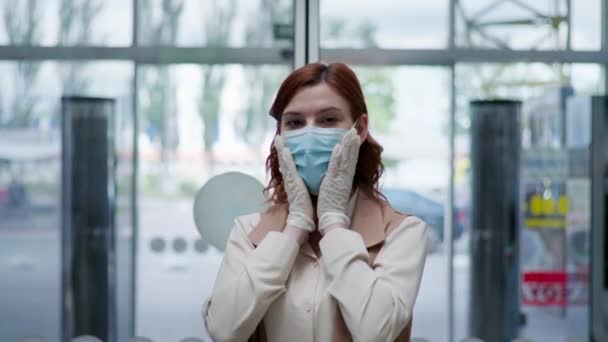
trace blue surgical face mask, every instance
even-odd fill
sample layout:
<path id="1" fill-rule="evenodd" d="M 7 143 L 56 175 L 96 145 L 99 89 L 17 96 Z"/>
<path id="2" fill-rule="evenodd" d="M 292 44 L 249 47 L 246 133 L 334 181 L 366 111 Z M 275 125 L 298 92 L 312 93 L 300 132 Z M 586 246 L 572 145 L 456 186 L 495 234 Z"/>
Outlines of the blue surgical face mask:
<path id="1" fill-rule="evenodd" d="M 285 132 L 283 135 L 286 145 L 292 153 L 297 169 L 298 173 L 303 180 L 312 195 L 317 195 L 319 190 L 322 179 L 327 171 L 332 152 L 335 146 L 341 142 L 343 136 L 349 130 L 342 128 L 321 128 L 313 126 Z"/>

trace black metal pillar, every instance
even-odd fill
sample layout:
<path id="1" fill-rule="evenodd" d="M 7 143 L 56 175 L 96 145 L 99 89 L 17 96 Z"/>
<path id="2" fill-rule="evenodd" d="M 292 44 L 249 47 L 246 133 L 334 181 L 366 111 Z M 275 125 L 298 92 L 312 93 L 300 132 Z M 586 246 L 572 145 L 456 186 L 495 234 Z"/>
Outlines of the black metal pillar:
<path id="1" fill-rule="evenodd" d="M 608 340 L 608 96 L 594 96 L 592 98 L 591 147 L 590 151 L 591 171 L 591 290 L 590 303 L 591 309 L 591 341 L 596 342 Z"/>
<path id="2" fill-rule="evenodd" d="M 103 98 L 75 97 L 63 97 L 61 102 L 62 118 L 62 307 L 62 341 L 70 341 L 74 336 L 93 335 L 107 342 L 115 342 L 115 259 L 114 236 L 114 208 L 115 190 L 114 167 L 115 163 L 112 122 L 114 111 L 114 100 Z"/>
<path id="3" fill-rule="evenodd" d="M 517 248 L 518 244 L 519 187 L 520 131 L 521 101 L 495 100 L 493 101 L 474 101 L 470 102 L 471 116 L 472 206 L 471 229 L 471 283 L 470 306 L 470 335 L 489 341 L 510 341 L 517 336 L 517 325 L 519 314 L 518 277 L 519 273 Z"/>

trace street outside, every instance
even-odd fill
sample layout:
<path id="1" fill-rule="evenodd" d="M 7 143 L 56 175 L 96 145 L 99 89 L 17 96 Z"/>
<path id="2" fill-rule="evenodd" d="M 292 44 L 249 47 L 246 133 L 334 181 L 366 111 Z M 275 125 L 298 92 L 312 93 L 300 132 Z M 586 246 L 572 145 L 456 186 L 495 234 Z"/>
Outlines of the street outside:
<path id="1" fill-rule="evenodd" d="M 141 228 L 138 246 L 136 293 L 136 334 L 160 341 L 177 341 L 186 337 L 208 338 L 204 331 L 201 313 L 202 304 L 211 292 L 214 279 L 223 254 L 211 247 L 199 244 L 197 250 L 194 246 L 199 237 L 192 219 L 191 202 L 187 200 L 143 200 L 141 204 L 140 221 Z M 60 325 L 60 249 L 59 220 L 56 210 L 37 213 L 33 212 L 19 216 L 4 215 L 0 216 L 0 313 L 0 341 L 16 341 L 27 335 L 41 335 L 52 341 L 59 341 Z M 442 247 L 428 256 L 421 287 L 414 312 L 413 336 L 426 338 L 430 341 L 445 341 L 447 326 L 447 287 L 446 258 Z M 568 333 L 586 327 L 586 308 L 576 308 L 563 314 L 561 310 L 528 310 L 528 326 L 522 335 L 538 341 L 565 341 Z M 456 341 L 466 336 L 467 320 L 469 261 L 465 242 L 456 242 L 454 263 L 454 324 Z M 130 284 L 130 235 L 119 231 L 117 240 L 118 300 L 119 313 L 117 317 L 120 336 L 126 336 L 128 324 L 128 291 Z"/>

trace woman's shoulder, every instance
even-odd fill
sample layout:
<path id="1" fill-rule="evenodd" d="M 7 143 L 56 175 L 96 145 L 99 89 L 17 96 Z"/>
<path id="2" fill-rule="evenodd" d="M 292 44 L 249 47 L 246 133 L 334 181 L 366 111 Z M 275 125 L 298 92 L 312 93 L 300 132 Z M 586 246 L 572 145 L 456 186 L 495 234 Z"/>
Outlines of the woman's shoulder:
<path id="1" fill-rule="evenodd" d="M 240 215 L 235 218 L 235 229 L 239 229 L 243 231 L 246 235 L 250 234 L 253 230 L 258 224 L 263 213 L 264 212 L 255 212 L 241 215 Z"/>
<path id="2" fill-rule="evenodd" d="M 398 218 L 396 221 L 391 222 L 391 224 L 385 232 L 385 242 L 391 241 L 400 245 L 405 244 L 414 244 L 408 249 L 412 249 L 418 247 L 424 247 L 428 249 L 428 245 L 429 239 L 428 235 L 429 227 L 425 221 L 415 215 L 407 214 L 403 214 L 395 211 Z"/>
<path id="3" fill-rule="evenodd" d="M 272 231 L 282 231 L 284 227 L 287 215 L 287 206 L 282 204 L 272 205 L 268 208 L 260 212 L 245 215 L 237 217 L 236 222 L 237 229 L 240 229 L 241 233 L 247 237 L 250 243 L 254 245 L 259 245 L 266 235 Z"/>
<path id="4" fill-rule="evenodd" d="M 410 229 L 415 228 L 421 229 L 426 231 L 428 224 L 420 218 L 412 214 L 408 213 L 402 213 L 398 211 L 391 206 L 389 202 L 384 202 L 383 207 L 384 215 L 388 217 L 388 223 L 386 227 L 386 234 L 387 236 L 396 229 Z"/>
<path id="5" fill-rule="evenodd" d="M 414 215 L 404 215 L 404 218 L 401 223 L 404 227 L 412 228 L 414 227 L 418 227 L 422 229 L 426 229 L 428 227 L 427 223 L 420 218 Z"/>

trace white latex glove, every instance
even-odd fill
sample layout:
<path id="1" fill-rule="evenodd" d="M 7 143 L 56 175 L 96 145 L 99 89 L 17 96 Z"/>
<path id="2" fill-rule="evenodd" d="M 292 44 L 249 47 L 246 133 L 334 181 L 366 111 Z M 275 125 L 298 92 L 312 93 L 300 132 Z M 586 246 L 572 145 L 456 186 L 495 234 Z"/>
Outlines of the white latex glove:
<path id="1" fill-rule="evenodd" d="M 353 208 L 348 206 L 358 159 L 359 150 L 362 142 L 354 127 L 344 135 L 342 142 L 334 147 L 329 165 L 328 170 L 321 183 L 317 203 L 317 214 L 319 218 L 319 231 L 323 236 L 327 229 L 335 227 L 350 228 L 350 215 Z"/>
<path id="2" fill-rule="evenodd" d="M 294 160 L 291 151 L 285 145 L 283 138 L 278 134 L 274 141 L 278 156 L 279 165 L 279 169 L 283 177 L 284 188 L 287 195 L 289 206 L 287 220 L 287 227 L 295 227 L 310 232 L 314 231 L 315 225 L 313 219 L 314 211 L 309 193 L 305 184 L 298 174 Z"/>

